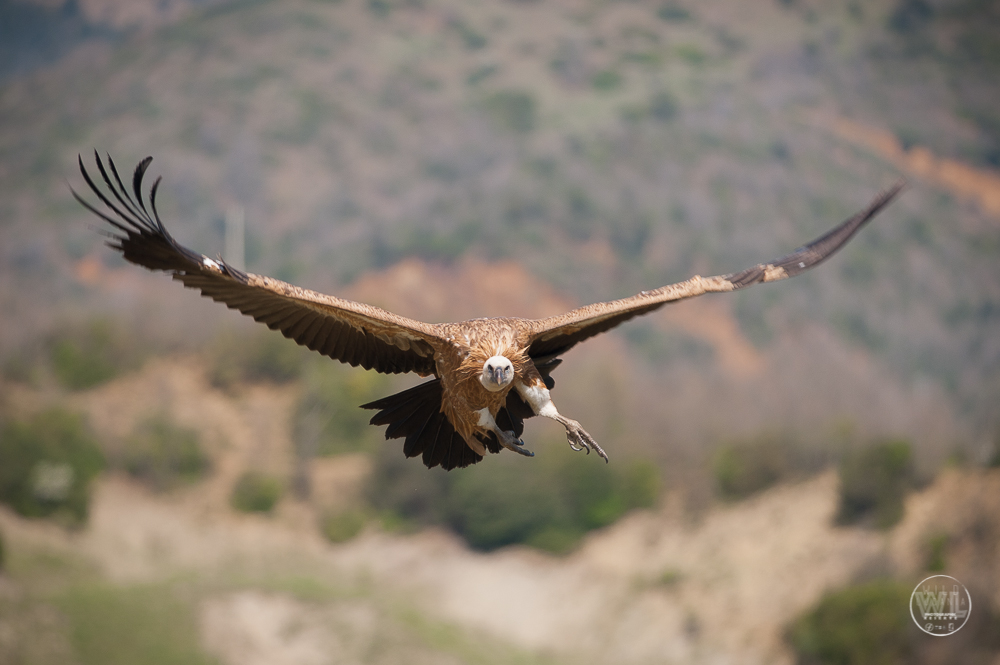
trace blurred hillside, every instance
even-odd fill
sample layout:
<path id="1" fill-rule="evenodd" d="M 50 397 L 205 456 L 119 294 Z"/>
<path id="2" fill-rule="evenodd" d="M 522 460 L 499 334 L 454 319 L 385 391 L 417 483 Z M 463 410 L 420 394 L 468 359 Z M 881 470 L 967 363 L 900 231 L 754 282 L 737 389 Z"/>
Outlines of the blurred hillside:
<path id="1" fill-rule="evenodd" d="M 987 0 L 774 1 L 420 0 L 0 0 L 0 514 L 0 662 L 325 663 L 791 662 L 816 656 L 812 634 L 845 636 L 837 649 L 885 645 L 851 623 L 823 624 L 823 602 L 848 607 L 848 617 L 903 618 L 884 662 L 994 662 L 999 644 L 997 469 L 1000 455 L 1000 12 Z M 162 216 L 180 242 L 209 255 L 222 251 L 227 216 L 245 212 L 247 269 L 433 322 L 496 315 L 540 317 L 690 277 L 730 272 L 785 253 L 841 221 L 902 175 L 910 184 L 903 196 L 830 262 L 794 280 L 674 305 L 580 346 L 554 374 L 559 410 L 581 421 L 611 455 L 610 465 L 566 449 L 561 428 L 531 420 L 524 435 L 536 459 L 500 455 L 460 472 L 429 471 L 384 438 L 357 406 L 417 381 L 352 370 L 316 356 L 164 278 L 128 265 L 101 243 L 98 221 L 71 198 L 68 185 L 83 190 L 75 159 L 95 149 L 112 154 L 123 173 L 152 153 Z M 943 570 L 969 585 L 977 611 L 960 638 L 930 642 L 898 611 L 919 578 Z"/>
<path id="2" fill-rule="evenodd" d="M 927 665 L 995 663 L 1000 649 L 1000 559 L 1000 469 L 950 469 L 907 496 L 900 524 L 886 531 L 835 523 L 842 479 L 834 470 L 762 490 L 741 501 L 718 501 L 709 510 L 693 511 L 684 488 L 670 488 L 652 509 L 638 511 L 585 537 L 571 552 L 555 555 L 522 544 L 487 552 L 472 550 L 452 532 L 438 527 L 411 532 L 375 518 L 343 539 L 316 526 L 324 514 L 348 515 L 359 503 L 373 458 L 356 452 L 315 459 L 308 472 L 315 490 L 307 502 L 287 492 L 267 515 L 234 511 L 226 498 L 244 468 L 258 468 L 287 476 L 297 457 L 288 422 L 293 419 L 298 387 L 255 385 L 233 394 L 213 387 L 198 357 L 154 360 L 130 375 L 72 396 L 66 405 L 87 415 L 111 465 L 148 424 L 150 413 L 174 432 L 196 431 L 212 463 L 210 475 L 168 488 L 130 467 L 102 474 L 95 483 L 87 528 L 68 530 L 46 521 L 24 519 L 0 505 L 0 529 L 7 545 L 0 566 L 0 662 L 15 664 L 219 663 L 236 665 L 409 664 L 562 665 L 572 663 L 853 663 L 894 662 L 874 655 L 908 655 L 895 661 Z M 898 591 L 889 603 L 867 600 L 847 617 L 874 617 L 875 630 L 890 628 L 881 642 L 854 623 L 827 622 L 823 636 L 868 658 L 807 660 L 787 636 L 790 626 L 829 594 L 865 591 L 872 584 Z M 486 472 L 515 471 L 514 499 L 481 520 L 485 523 L 537 510 L 539 494 L 531 472 L 571 454 L 554 440 L 543 446 L 529 468 L 514 456 L 499 456 L 458 474 L 418 467 L 393 490 L 398 495 L 432 478 L 477 479 L 479 495 L 496 493 Z M 970 624 L 948 639 L 923 635 L 909 619 L 907 600 L 915 583 L 942 571 L 962 581 L 974 596 Z M 38 393 L 18 388 L 7 395 L 13 406 L 28 412 Z M 609 468 L 577 455 L 584 469 L 620 469 L 624 460 L 616 455 Z"/>
<path id="3" fill-rule="evenodd" d="M 902 173 L 912 179 L 908 193 L 829 265 L 789 283 L 675 308 L 616 333 L 621 361 L 580 350 L 572 363 L 600 372 L 603 361 L 619 368 L 622 405 L 633 405 L 666 459 L 725 438 L 772 427 L 823 437 L 847 423 L 861 433 L 911 435 L 931 465 L 961 445 L 980 457 L 996 435 L 1000 340 L 997 212 L 982 203 L 996 185 L 997 99 L 996 8 L 981 2 L 806 3 L 802 2 L 611 3 L 315 2 L 116 3 L 96 0 L 62 5 L 52 2 L 5 4 L 25 33 L 66 30 L 65 53 L 36 58 L 0 89 L 0 262 L 5 363 L 22 377 L 48 336 L 95 318 L 108 318 L 150 352 L 197 349 L 236 317 L 139 270 L 118 271 L 123 263 L 99 244 L 93 221 L 69 197 L 77 152 L 109 151 L 126 170 L 147 153 L 164 179 L 160 208 L 181 241 L 210 254 L 222 249 L 223 217 L 237 205 L 247 211 L 247 268 L 325 291 L 345 293 L 358 278 L 408 260 L 424 261 L 432 273 L 459 260 L 489 275 L 495 262 L 514 262 L 528 277 L 510 288 L 552 290 L 566 306 L 617 297 L 691 276 L 728 272 L 788 251 L 850 214 Z M 446 309 L 393 301 L 401 313 L 435 320 L 510 313 L 490 294 L 481 299 L 449 295 Z M 918 148 L 923 156 L 965 164 L 977 183 L 963 189 L 905 159 Z M 577 405 L 591 398 L 566 383 L 561 399 Z M 871 132 L 888 139 L 895 153 L 868 139 Z M 745 360 L 733 372 L 734 352 Z"/>

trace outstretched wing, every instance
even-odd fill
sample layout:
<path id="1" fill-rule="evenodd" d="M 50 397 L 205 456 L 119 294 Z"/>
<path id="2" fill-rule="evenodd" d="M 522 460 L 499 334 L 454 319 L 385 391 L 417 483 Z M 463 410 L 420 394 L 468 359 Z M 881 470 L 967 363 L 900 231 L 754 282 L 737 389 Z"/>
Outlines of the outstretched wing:
<path id="1" fill-rule="evenodd" d="M 141 191 L 143 177 L 151 161 L 149 156 L 137 165 L 132 181 L 132 194 L 127 191 L 110 156 L 107 168 L 95 152 L 96 163 L 107 191 L 97 186 L 79 158 L 81 173 L 89 186 L 106 208 L 100 211 L 73 191 L 78 201 L 113 227 L 108 245 L 122 253 L 126 260 L 152 270 L 163 270 L 189 288 L 199 289 L 202 294 L 254 318 L 302 345 L 339 361 L 385 373 L 416 372 L 424 376 L 434 373 L 433 342 L 438 338 L 432 325 L 399 316 L 376 307 L 314 292 L 274 279 L 237 270 L 220 259 L 214 260 L 190 250 L 176 242 L 163 225 L 156 210 L 155 201 L 160 178 L 150 188 L 148 212 Z"/>
<path id="2" fill-rule="evenodd" d="M 780 280 L 797 275 L 822 262 L 843 246 L 868 222 L 895 198 L 905 185 L 900 182 L 875 197 L 868 207 L 810 243 L 781 258 L 732 274 L 704 278 L 697 276 L 685 281 L 614 301 L 594 304 L 576 309 L 562 315 L 534 321 L 529 354 L 533 358 L 548 357 L 561 354 L 579 342 L 606 331 L 632 318 L 655 310 L 670 302 L 698 296 L 705 293 L 731 291 L 755 284 Z"/>

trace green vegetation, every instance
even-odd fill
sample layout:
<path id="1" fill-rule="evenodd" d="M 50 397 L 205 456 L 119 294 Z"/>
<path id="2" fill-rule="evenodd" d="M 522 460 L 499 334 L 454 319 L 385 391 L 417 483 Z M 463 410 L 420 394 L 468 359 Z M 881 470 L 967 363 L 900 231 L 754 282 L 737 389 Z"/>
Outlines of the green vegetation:
<path id="1" fill-rule="evenodd" d="M 670 93 L 666 91 L 661 91 L 654 94 L 651 98 L 649 104 L 649 111 L 651 116 L 655 119 L 661 122 L 668 122 L 674 119 L 678 112 L 679 104 L 675 97 Z"/>
<path id="2" fill-rule="evenodd" d="M 656 13 L 658 17 L 665 21 L 672 22 L 681 22 L 691 20 L 691 15 L 689 11 L 677 3 L 673 2 L 667 2 L 660 6 Z"/>
<path id="3" fill-rule="evenodd" d="M 228 603 L 235 594 L 250 591 L 265 603 L 274 598 L 294 601 L 298 620 L 272 629 L 294 646 L 299 628 L 320 626 L 343 651 L 338 651 L 338 660 L 361 663 L 459 662 L 487 665 L 541 665 L 556 662 L 475 632 L 433 619 L 381 585 L 340 575 L 318 559 L 279 557 L 260 567 L 260 552 L 217 569 L 189 570 L 185 575 L 147 584 L 109 582 L 78 553 L 68 549 L 34 549 L 40 546 L 22 542 L 7 573 L 17 592 L 0 594 L 0 625 L 5 639 L 0 640 L 0 663 L 45 665 L 50 664 L 109 665 L 140 663 L 144 665 L 205 664 L 220 662 L 204 651 L 198 611 L 206 601 Z M 358 614 L 372 618 L 371 629 L 358 631 Z M 226 633 L 224 641 L 232 645 L 233 633 Z"/>
<path id="4" fill-rule="evenodd" d="M 798 663 L 822 665 L 850 665 L 855 663 L 890 664 L 908 662 L 911 655 L 910 632 L 915 629 L 909 615 L 909 602 L 911 589 L 908 585 L 888 580 L 879 580 L 827 593 L 818 604 L 795 621 L 786 632 L 786 639 L 798 656 Z"/>
<path id="5" fill-rule="evenodd" d="M 110 321 L 101 319 L 82 326 L 71 327 L 60 333 L 51 341 L 49 357 L 53 372 L 61 384 L 72 390 L 80 390 L 92 387 L 113 379 L 124 371 L 137 365 L 141 356 L 134 339 L 128 336 Z"/>
<path id="6" fill-rule="evenodd" d="M 0 500 L 22 515 L 29 517 L 53 516 L 70 524 L 79 524 L 85 521 L 88 514 L 90 482 L 103 467 L 105 460 L 80 415 L 56 408 L 42 412 L 27 420 L 8 423 L 0 429 Z"/>
<path id="7" fill-rule="evenodd" d="M 496 92 L 488 96 L 483 102 L 483 106 L 488 116 L 499 128 L 522 134 L 530 133 L 535 128 L 537 111 L 535 98 L 530 92 L 515 90 L 505 90 Z"/>
<path id="8" fill-rule="evenodd" d="M 734 500 L 743 499 L 775 484 L 786 473 L 786 465 L 781 450 L 768 442 L 760 445 L 738 446 L 723 446 L 715 454 L 712 467 L 718 493 L 723 499 Z"/>
<path id="9" fill-rule="evenodd" d="M 591 83 L 595 90 L 603 92 L 610 92 L 620 87 L 623 83 L 623 79 L 620 73 L 613 70 L 601 70 L 592 76 Z"/>
<path id="10" fill-rule="evenodd" d="M 248 335 L 237 335 L 231 332 L 220 335 L 213 346 L 209 376 L 213 385 L 226 389 L 231 389 L 243 383 L 258 382 L 286 383 L 299 377 L 304 363 L 305 351 L 293 342 L 283 337 L 280 333 L 267 330 L 256 330 Z"/>
<path id="11" fill-rule="evenodd" d="M 487 551 L 512 544 L 527 544 L 550 552 L 561 553 L 571 550 L 587 531 L 609 525 L 632 509 L 653 506 L 659 491 L 659 473 L 651 463 L 643 461 L 607 466 L 581 455 L 556 455 L 534 459 L 530 465 L 508 455 L 489 459 L 489 463 L 450 473 L 436 469 L 428 471 L 413 460 L 405 460 L 396 449 L 379 455 L 367 492 L 374 507 L 388 514 L 389 519 L 411 524 L 444 524 L 462 536 L 471 547 Z"/>
<path id="12" fill-rule="evenodd" d="M 676 586 L 682 581 L 684 576 L 682 572 L 674 568 L 668 568 L 660 574 L 656 581 L 658 585 L 669 588 L 672 588 Z"/>
<path id="13" fill-rule="evenodd" d="M 155 491 L 163 491 L 197 481 L 210 471 L 211 461 L 202 448 L 198 432 L 192 429 L 177 426 L 163 413 L 147 419 L 126 441 L 117 462 L 129 474 Z"/>
<path id="14" fill-rule="evenodd" d="M 274 139 L 294 145 L 301 146 L 315 140 L 325 125 L 338 119 L 338 111 L 316 92 L 311 90 L 298 91 L 295 96 L 298 108 L 298 113 L 295 121 L 286 127 L 274 131 Z"/>
<path id="15" fill-rule="evenodd" d="M 841 525 L 858 524 L 870 524 L 880 529 L 889 529 L 903 518 L 905 496 L 913 488 L 915 476 L 910 443 L 900 440 L 889 440 L 847 454 L 840 465 L 840 499 L 836 522 Z"/>
<path id="16" fill-rule="evenodd" d="M 346 510 L 348 511 L 328 512 L 322 517 L 320 528 L 323 535 L 332 543 L 342 543 L 351 540 L 361 532 L 367 522 L 367 516 L 365 512 L 360 510 Z"/>
<path id="17" fill-rule="evenodd" d="M 283 483 L 275 477 L 257 471 L 247 471 L 239 477 L 233 488 L 230 498 L 232 507 L 243 512 L 269 513 L 274 507 L 280 498 L 284 490 Z"/>
<path id="18" fill-rule="evenodd" d="M 720 446 L 712 459 L 712 470 L 718 495 L 725 500 L 741 500 L 785 480 L 818 471 L 827 461 L 823 455 L 811 451 L 785 436 L 768 433 L 762 433 L 753 438 Z"/>
<path id="19" fill-rule="evenodd" d="M 294 414 L 294 436 L 299 454 L 309 457 L 322 456 L 374 449 L 383 439 L 379 431 L 368 424 L 373 412 L 358 407 L 383 396 L 390 391 L 386 377 L 373 372 L 366 372 L 332 362 L 323 361 L 310 364 L 304 378 L 304 391 Z"/>
<path id="20" fill-rule="evenodd" d="M 143 586 L 119 586 L 96 581 L 71 586 L 56 597 L 55 606 L 66 616 L 72 627 L 70 637 L 73 648 L 82 665 L 131 665 L 137 663 L 148 665 L 195 665 L 215 662 L 200 650 L 194 600 L 167 585 Z"/>
<path id="21" fill-rule="evenodd" d="M 487 46 L 488 39 L 465 22 L 459 19 L 453 19 L 450 23 L 461 39 L 466 48 L 470 50 L 480 50 Z"/>
<path id="22" fill-rule="evenodd" d="M 0 531 L 0 574 L 2 574 L 5 568 L 6 557 L 6 553 L 4 540 L 2 531 Z"/>
<path id="23" fill-rule="evenodd" d="M 943 572 L 946 568 L 946 555 L 949 538 L 948 534 L 944 533 L 937 533 L 928 538 L 926 548 L 926 558 L 925 569 L 929 572 Z"/>

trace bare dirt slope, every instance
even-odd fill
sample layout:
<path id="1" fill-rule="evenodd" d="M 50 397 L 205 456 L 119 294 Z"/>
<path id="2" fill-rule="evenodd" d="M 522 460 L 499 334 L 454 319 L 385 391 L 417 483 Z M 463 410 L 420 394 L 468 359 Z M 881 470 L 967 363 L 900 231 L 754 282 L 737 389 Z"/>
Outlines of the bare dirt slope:
<path id="1" fill-rule="evenodd" d="M 683 517 L 679 497 L 670 497 L 659 511 L 639 513 L 592 537 L 574 554 L 560 559 L 517 547 L 489 554 L 472 553 L 447 533 L 432 531 L 410 536 L 390 535 L 373 528 L 349 544 L 333 546 L 295 520 L 239 517 L 220 510 L 212 515 L 192 509 L 182 498 L 154 498 L 122 479 L 103 479 L 97 490 L 92 525 L 76 538 L 2 513 L 2 527 L 12 539 L 43 540 L 87 553 L 114 580 L 149 583 L 181 574 L 212 575 L 227 567 L 287 566 L 306 570 L 330 585 L 363 578 L 375 593 L 405 598 L 421 613 L 528 651 L 584 662 L 792 662 L 780 636 L 787 622 L 818 599 L 821 593 L 885 564 L 914 571 L 930 513 L 947 511 L 959 486 L 967 493 L 996 489 L 997 475 L 948 475 L 910 501 L 910 517 L 890 536 L 857 529 L 837 529 L 830 526 L 836 499 L 836 477 L 829 473 L 806 482 L 778 488 L 745 503 L 713 510 L 696 524 Z M 378 636 L 379 611 L 365 596 L 332 603 L 305 602 L 283 592 L 264 589 L 210 594 L 200 606 L 203 645 L 227 663 L 290 663 L 364 662 L 364 652 Z"/>
<path id="2" fill-rule="evenodd" d="M 830 526 L 837 501 L 837 477 L 832 471 L 797 484 L 778 487 L 740 504 L 718 506 L 694 519 L 679 492 L 669 494 L 656 511 L 636 513 L 587 539 L 581 549 L 562 559 L 517 546 L 489 554 L 473 553 L 447 532 L 428 531 L 409 536 L 389 534 L 373 526 L 345 545 L 324 542 L 315 525 L 323 503 L 355 496 L 367 464 L 356 456 L 318 460 L 312 469 L 319 499 L 307 503 L 286 497 L 272 517 L 239 516 L 228 507 L 227 492 L 239 471 L 259 464 L 277 470 L 290 468 L 291 447 L 286 428 L 295 391 L 257 386 L 232 396 L 210 388 L 196 363 L 183 360 L 157 360 L 137 374 L 75 398 L 106 442 L 121 436 L 152 409 L 168 409 L 179 422 L 202 428 L 216 463 L 214 476 L 195 487 L 157 496 L 119 476 L 105 476 L 97 484 L 89 527 L 76 535 L 0 512 L 0 527 L 10 541 L 73 550 L 96 564 L 104 577 L 118 584 L 149 584 L 182 577 L 210 580 L 267 570 L 306 577 L 322 587 L 355 589 L 350 593 L 310 600 L 268 585 L 205 591 L 198 609 L 202 644 L 225 663 L 449 662 L 454 656 L 431 650 L 418 654 L 401 648 L 372 660 L 372 649 L 393 637 L 387 604 L 514 649 L 563 662 L 792 662 L 781 636 L 786 624 L 828 590 L 882 569 L 916 575 L 924 564 L 927 537 L 951 529 L 955 534 L 998 533 L 997 514 L 981 497 L 998 496 L 999 474 L 949 472 L 909 501 L 906 520 L 890 534 Z M 976 573 L 987 589 L 996 589 L 997 562 L 982 561 L 983 543 L 968 542 L 956 565 Z M 974 525 L 955 522 L 953 509 Z"/>

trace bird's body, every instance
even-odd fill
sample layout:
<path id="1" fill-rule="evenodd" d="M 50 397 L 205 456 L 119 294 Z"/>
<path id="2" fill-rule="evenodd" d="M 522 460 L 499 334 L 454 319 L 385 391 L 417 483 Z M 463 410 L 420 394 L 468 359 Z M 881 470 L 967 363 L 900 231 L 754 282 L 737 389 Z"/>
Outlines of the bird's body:
<path id="1" fill-rule="evenodd" d="M 528 340 L 517 332 L 524 327 L 521 319 L 486 318 L 463 322 L 438 325 L 443 341 L 435 351 L 436 374 L 442 381 L 442 410 L 462 438 L 480 455 L 485 455 L 485 448 L 475 435 L 490 420 L 494 421 L 505 404 L 508 392 L 519 382 L 530 381 L 529 374 L 538 375 L 526 352 Z M 508 358 L 513 368 L 513 380 L 505 386 L 490 391 L 480 380 L 484 366 L 490 357 Z"/>
<path id="2" fill-rule="evenodd" d="M 429 324 L 403 317 L 373 306 L 314 292 L 268 277 L 246 273 L 183 247 L 167 232 L 156 211 L 155 198 L 159 180 L 150 188 L 148 212 L 140 188 L 151 157 L 136 166 L 130 195 L 111 160 L 106 167 L 98 156 L 96 161 L 107 191 L 97 186 L 79 160 L 84 179 L 108 210 L 97 210 L 74 192 L 79 202 L 117 229 L 109 244 L 131 262 L 153 270 L 164 270 L 188 287 L 260 321 L 298 343 L 342 362 L 386 373 L 412 372 L 434 378 L 418 386 L 362 406 L 378 410 L 370 423 L 387 426 L 386 438 L 403 438 L 406 457 L 421 456 L 427 467 L 462 468 L 504 448 L 532 457 L 520 439 L 524 420 L 539 414 L 564 425 L 571 448 L 594 450 L 607 461 L 607 455 L 579 423 L 559 414 L 548 391 L 555 385 L 549 373 L 561 362 L 559 356 L 578 343 L 671 302 L 711 292 L 723 292 L 793 276 L 821 262 L 842 246 L 901 191 L 901 183 L 882 193 L 863 210 L 814 241 L 777 260 L 728 275 L 691 279 L 614 301 L 593 304 L 545 319 L 486 318 L 454 323 Z"/>

